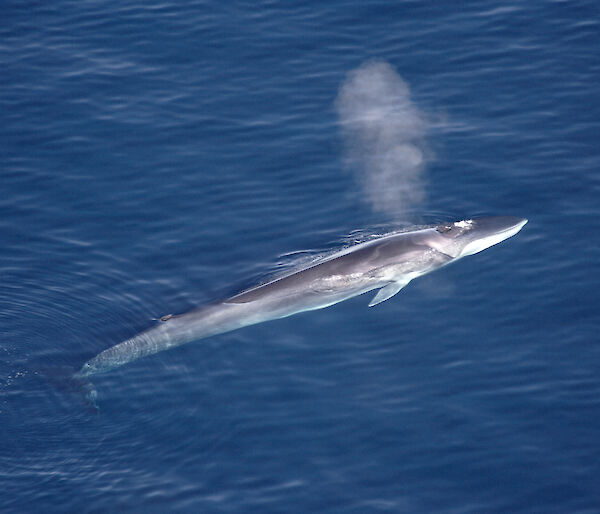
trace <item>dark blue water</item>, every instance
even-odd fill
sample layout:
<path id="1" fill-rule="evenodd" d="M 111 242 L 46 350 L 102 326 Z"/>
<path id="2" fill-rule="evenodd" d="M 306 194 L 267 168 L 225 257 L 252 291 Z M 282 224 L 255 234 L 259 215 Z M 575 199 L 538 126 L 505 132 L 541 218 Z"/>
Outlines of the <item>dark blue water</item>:
<path id="1" fill-rule="evenodd" d="M 600 185 L 599 12 L 596 2 L 492 2 L 433 3 L 343 2 L 80 2 L 54 1 L 4 4 L 0 40 L 0 504 L 1 512 L 600 512 L 600 273 Z M 517 215 L 531 220 L 520 234 L 496 247 L 413 282 L 397 296 L 371 309 L 366 295 L 322 310 L 243 329 L 140 360 L 97 378 L 100 412 L 95 416 L 47 370 L 77 369 L 89 357 L 152 325 L 160 315 L 182 312 L 260 281 L 291 251 L 336 248 L 349 233 L 396 221 L 431 222 L 488 214 Z M 365 202 L 365 186 L 347 166 L 335 99 L 349 73 L 373 58 L 388 63 L 411 88 L 411 100 L 427 120 L 427 162 L 418 178 L 427 194 L 401 221 Z"/>

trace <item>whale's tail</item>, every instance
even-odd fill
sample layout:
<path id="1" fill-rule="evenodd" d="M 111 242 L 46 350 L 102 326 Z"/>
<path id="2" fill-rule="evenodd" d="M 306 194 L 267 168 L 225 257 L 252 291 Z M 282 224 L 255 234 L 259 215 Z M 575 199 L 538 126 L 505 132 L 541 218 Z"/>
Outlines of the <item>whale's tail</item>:
<path id="1" fill-rule="evenodd" d="M 77 387 L 77 389 L 88 409 L 95 413 L 99 413 L 99 407 L 97 403 L 97 391 L 91 380 L 86 376 L 76 373 L 75 372 L 71 379 Z"/>
<path id="2" fill-rule="evenodd" d="M 71 366 L 57 366 L 53 367 L 39 367 L 35 370 L 57 389 L 67 394 L 77 396 L 89 412 L 95 414 L 99 413 L 99 408 L 97 402 L 97 392 L 94 385 L 87 376 L 82 375 Z"/>

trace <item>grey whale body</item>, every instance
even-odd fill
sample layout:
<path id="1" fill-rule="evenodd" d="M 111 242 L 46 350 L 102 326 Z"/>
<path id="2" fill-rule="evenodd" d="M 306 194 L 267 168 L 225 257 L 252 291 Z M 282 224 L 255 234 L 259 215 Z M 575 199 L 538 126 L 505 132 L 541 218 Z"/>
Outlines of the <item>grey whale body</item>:
<path id="1" fill-rule="evenodd" d="M 85 363 L 75 376 L 81 379 L 99 373 L 103 373 L 143 357 L 190 342 L 266 321 L 285 317 L 301 312 L 324 308 L 372 290 L 379 290 L 369 305 L 375 305 L 393 296 L 412 280 L 468 255 L 477 253 L 517 233 L 526 223 L 527 219 L 512 217 L 490 217 L 461 221 L 389 234 L 335 253 L 305 268 L 238 294 L 221 302 L 216 302 L 181 315 L 165 316 L 161 323 L 100 353 Z M 90 387 L 89 399 L 93 402 L 96 392 Z"/>

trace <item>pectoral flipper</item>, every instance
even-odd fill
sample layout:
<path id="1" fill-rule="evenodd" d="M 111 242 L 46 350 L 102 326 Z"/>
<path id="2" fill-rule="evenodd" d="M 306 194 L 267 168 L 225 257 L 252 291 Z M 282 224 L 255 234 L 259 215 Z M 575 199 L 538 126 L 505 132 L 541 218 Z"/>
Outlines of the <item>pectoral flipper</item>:
<path id="1" fill-rule="evenodd" d="M 405 281 L 399 282 L 393 282 L 380 289 L 378 292 L 368 305 L 371 307 L 385 301 L 395 295 L 411 281 L 409 280 Z"/>

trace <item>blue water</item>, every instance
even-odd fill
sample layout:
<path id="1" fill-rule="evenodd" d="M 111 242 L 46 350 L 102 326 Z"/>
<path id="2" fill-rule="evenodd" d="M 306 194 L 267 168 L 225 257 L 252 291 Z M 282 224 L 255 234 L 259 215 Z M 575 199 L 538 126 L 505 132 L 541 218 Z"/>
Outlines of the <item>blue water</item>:
<path id="1" fill-rule="evenodd" d="M 0 28 L 0 506 L 1 512 L 570 512 L 600 512 L 600 273 L 600 105 L 599 12 L 596 2 L 369 2 L 80 2 L 74 1 L 6 3 Z M 164 352 L 97 377 L 100 412 L 95 416 L 47 370 L 75 370 L 88 358 L 151 325 L 160 315 L 183 312 L 261 281 L 292 251 L 336 248 L 353 232 L 392 222 L 453 220 L 485 214 L 518 215 L 530 220 L 521 233 L 502 244 L 409 284 L 398 296 L 369 309 L 370 294 L 321 310 L 251 327 Z M 364 185 L 346 165 L 335 100 L 349 73 L 373 58 L 388 63 L 411 88 L 411 100 L 428 121 L 427 162 L 421 177 L 427 196 L 400 221 L 364 201 Z"/>

